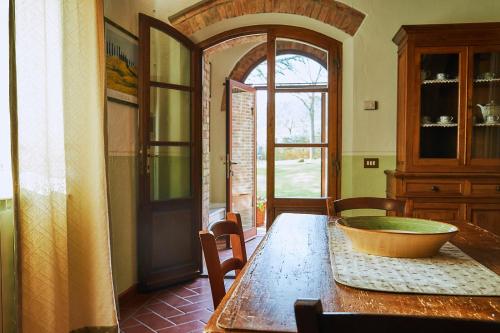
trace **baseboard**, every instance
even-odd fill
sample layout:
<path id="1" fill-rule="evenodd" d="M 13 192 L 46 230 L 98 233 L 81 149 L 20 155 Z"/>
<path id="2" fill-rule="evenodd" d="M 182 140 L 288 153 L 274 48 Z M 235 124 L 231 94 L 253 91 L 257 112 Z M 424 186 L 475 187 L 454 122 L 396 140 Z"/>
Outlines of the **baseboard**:
<path id="1" fill-rule="evenodd" d="M 133 284 L 133 285 L 118 295 L 118 303 L 121 305 L 125 304 L 132 299 L 138 294 L 138 286 L 137 284 Z"/>

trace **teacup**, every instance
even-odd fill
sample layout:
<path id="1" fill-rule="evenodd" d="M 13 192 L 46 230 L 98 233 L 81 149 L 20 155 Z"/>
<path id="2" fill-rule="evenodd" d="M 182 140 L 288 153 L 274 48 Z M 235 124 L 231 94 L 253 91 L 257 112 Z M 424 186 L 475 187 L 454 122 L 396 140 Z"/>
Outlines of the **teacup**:
<path id="1" fill-rule="evenodd" d="M 421 120 L 421 123 L 424 124 L 429 124 L 433 121 L 431 121 L 431 117 L 429 116 L 423 116 Z"/>
<path id="2" fill-rule="evenodd" d="M 490 80 L 495 78 L 495 73 L 491 72 L 486 72 L 484 73 L 483 74 L 483 79 Z"/>
<path id="3" fill-rule="evenodd" d="M 453 116 L 444 115 L 439 117 L 439 123 L 443 124 L 447 124 L 452 122 L 454 118 L 453 117 Z"/>
<path id="4" fill-rule="evenodd" d="M 498 115 L 488 115 L 485 122 L 488 123 L 493 123 L 493 124 L 497 122 L 500 118 Z"/>
<path id="5" fill-rule="evenodd" d="M 436 78 L 438 80 L 445 80 L 447 77 L 446 73 L 437 73 Z"/>

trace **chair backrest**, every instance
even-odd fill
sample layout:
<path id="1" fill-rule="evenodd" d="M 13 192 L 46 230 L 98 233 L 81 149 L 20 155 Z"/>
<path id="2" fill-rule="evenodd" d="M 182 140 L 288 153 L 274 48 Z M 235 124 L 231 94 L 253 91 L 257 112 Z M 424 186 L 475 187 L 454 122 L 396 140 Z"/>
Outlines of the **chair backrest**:
<path id="1" fill-rule="evenodd" d="M 344 313 L 324 313 L 322 307 L 321 301 L 316 299 L 305 299 L 296 301 L 294 307 L 298 333 L 350 333 L 359 332 L 382 333 L 404 332 L 405 333 L 427 333 L 431 332 L 448 333 L 474 332 L 475 333 L 496 333 L 500 332 L 500 322 L 496 321 L 488 321 L 470 320 L 441 317 L 408 316 L 398 315 L 372 314 Z"/>
<path id="2" fill-rule="evenodd" d="M 200 231 L 199 235 L 203 251 L 208 272 L 214 306 L 216 308 L 226 293 L 224 282 L 224 276 L 230 271 L 235 270 L 237 275 L 247 262 L 247 258 L 242 225 L 240 214 L 228 212 L 226 218 L 228 219 L 215 222 L 210 226 L 208 231 Z M 233 257 L 225 260 L 221 264 L 216 244 L 216 238 L 223 235 L 229 235 L 233 254 Z"/>
<path id="3" fill-rule="evenodd" d="M 327 207 L 327 211 L 329 216 L 333 216 L 338 215 L 341 211 L 355 209 L 377 209 L 396 212 L 398 216 L 404 215 L 405 207 L 406 202 L 401 200 L 391 199 L 387 198 L 365 197 L 357 197 L 355 198 L 350 198 L 334 200 L 333 198 L 327 198 L 326 201 Z"/>

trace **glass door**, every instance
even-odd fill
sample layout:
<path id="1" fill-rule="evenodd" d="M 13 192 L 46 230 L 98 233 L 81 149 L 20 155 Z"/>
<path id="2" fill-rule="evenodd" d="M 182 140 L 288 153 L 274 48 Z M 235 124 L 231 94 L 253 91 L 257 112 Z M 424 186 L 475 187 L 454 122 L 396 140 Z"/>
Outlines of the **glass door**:
<path id="1" fill-rule="evenodd" d="M 418 149 L 414 151 L 414 159 L 419 164 L 435 163 L 438 158 L 440 164 L 458 165 L 462 152 L 459 145 L 462 133 L 460 129 L 464 122 L 460 113 L 463 89 L 462 80 L 464 76 L 461 72 L 464 67 L 462 63 L 465 59 L 463 49 L 434 48 L 432 49 L 420 49 L 417 53 L 417 62 L 420 75 L 417 83 L 419 100 L 417 126 Z"/>
<path id="2" fill-rule="evenodd" d="M 255 106 L 256 102 L 256 90 L 248 85 L 232 80 L 226 80 L 226 118 L 226 150 L 227 154 L 226 163 L 226 202 L 228 211 L 239 213 L 241 217 L 245 240 L 255 237 L 257 233 L 256 224 L 256 110 Z"/>
<path id="3" fill-rule="evenodd" d="M 201 133 L 199 126 L 199 112 L 198 101 L 200 89 L 199 67 L 200 51 L 190 40 L 165 23 L 140 13 L 139 18 L 140 29 L 139 48 L 140 61 L 139 72 L 139 97 L 141 150 L 139 214 L 138 219 L 138 254 L 139 283 L 142 290 L 154 289 L 193 278 L 201 272 L 201 252 L 197 233 L 201 229 L 200 172 L 199 145 Z"/>
<path id="4" fill-rule="evenodd" d="M 471 81 L 470 96 L 470 143 L 470 159 L 472 164 L 476 163 L 486 165 L 490 164 L 497 165 L 500 158 L 500 45 L 496 48 L 492 49 L 486 49 L 476 48 L 472 50 L 470 62 L 471 67 L 470 72 Z"/>

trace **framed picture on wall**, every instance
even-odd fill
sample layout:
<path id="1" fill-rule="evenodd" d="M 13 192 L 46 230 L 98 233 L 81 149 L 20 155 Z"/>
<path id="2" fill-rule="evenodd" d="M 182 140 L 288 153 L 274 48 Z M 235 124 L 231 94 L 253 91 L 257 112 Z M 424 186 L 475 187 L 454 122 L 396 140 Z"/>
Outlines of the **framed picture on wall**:
<path id="1" fill-rule="evenodd" d="M 138 59 L 138 38 L 120 26 L 105 17 L 105 35 L 106 67 L 106 81 L 107 99 L 114 102 L 135 106 L 137 107 L 138 75 L 137 73 Z"/>

